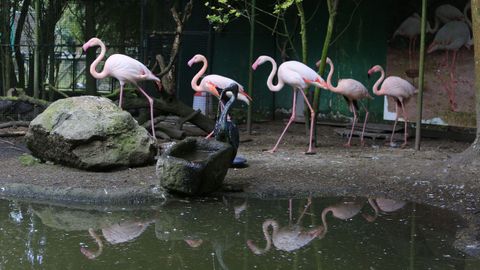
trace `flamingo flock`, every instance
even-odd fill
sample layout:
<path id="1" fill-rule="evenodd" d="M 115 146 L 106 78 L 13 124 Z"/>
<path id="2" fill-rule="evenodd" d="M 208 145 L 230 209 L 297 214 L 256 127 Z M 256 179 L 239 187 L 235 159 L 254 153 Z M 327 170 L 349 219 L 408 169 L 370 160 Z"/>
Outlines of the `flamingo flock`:
<path id="1" fill-rule="evenodd" d="M 326 81 L 313 69 L 303 63 L 296 61 L 287 61 L 278 65 L 274 59 L 267 55 L 260 55 L 252 65 L 252 69 L 256 70 L 265 63 L 270 62 L 271 70 L 266 80 L 266 87 L 273 92 L 278 92 L 287 85 L 293 89 L 293 98 L 291 115 L 282 132 L 273 146 L 266 152 L 271 153 L 276 152 L 289 128 L 296 118 L 296 99 L 298 91 L 303 95 L 310 114 L 310 125 L 307 154 L 314 154 L 313 134 L 316 118 L 315 111 L 305 93 L 310 86 L 318 87 L 340 95 L 344 97 L 353 116 L 351 127 L 345 147 L 352 147 L 352 138 L 359 116 L 359 112 L 362 108 L 365 113 L 360 138 L 360 145 L 365 146 L 364 136 L 369 114 L 368 107 L 364 104 L 364 100 L 372 100 L 374 95 L 379 96 L 387 96 L 395 101 L 395 120 L 390 138 L 390 145 L 394 146 L 393 138 L 399 117 L 403 115 L 404 125 L 404 135 L 402 147 L 407 145 L 408 133 L 407 129 L 408 115 L 406 104 L 417 92 L 416 87 L 406 80 L 398 76 L 390 76 L 386 77 L 384 69 L 379 65 L 373 65 L 367 72 L 369 76 L 377 72 L 381 74 L 379 79 L 373 84 L 371 95 L 367 88 L 359 81 L 353 78 L 343 78 L 338 81 L 336 87 L 332 82 L 334 71 L 333 61 L 327 57 L 326 62 L 330 68 Z M 448 61 L 448 51 L 453 52 L 453 59 L 449 66 L 450 82 L 445 85 L 448 90 L 451 109 L 457 110 L 454 91 L 456 80 L 455 63 L 458 50 L 462 47 L 469 47 L 472 43 L 470 32 L 470 22 L 467 15 L 469 3 L 466 4 L 463 14 L 459 9 L 447 4 L 437 7 L 435 14 L 435 25 L 432 29 L 428 24 L 427 32 L 435 34 L 426 52 L 432 53 L 438 50 L 444 50 Z M 155 82 L 159 90 L 161 90 L 160 80 L 144 65 L 138 61 L 125 55 L 117 54 L 112 55 L 106 60 L 102 72 L 97 72 L 96 67 L 105 56 L 106 48 L 102 41 L 97 38 L 92 38 L 82 46 L 85 51 L 91 47 L 100 46 L 101 52 L 90 67 L 90 72 L 96 79 L 102 79 L 108 76 L 116 78 L 120 83 L 119 107 L 122 106 L 123 90 L 125 83 L 132 83 L 147 99 L 150 106 L 150 114 L 152 121 L 152 135 L 155 136 L 155 129 L 153 119 L 153 99 L 137 84 L 141 81 L 150 80 Z M 208 93 L 219 99 L 219 111 L 223 110 L 224 104 L 234 94 L 230 91 L 225 92 L 225 101 L 221 101 L 219 90 L 235 85 L 238 90 L 235 94 L 235 99 L 242 101 L 247 105 L 251 105 L 252 99 L 240 83 L 228 77 L 216 74 L 205 75 L 208 65 L 207 57 L 197 53 L 186 63 L 192 68 L 197 62 L 202 64 L 200 69 L 191 80 L 191 86 L 194 91 Z M 394 36 L 406 36 L 409 40 L 409 60 L 415 47 L 415 40 L 419 33 L 420 23 L 420 16 L 415 13 L 406 19 L 394 33 Z M 223 114 L 229 119 L 229 114 Z M 212 137 L 213 131 L 207 137 Z M 315 64 L 319 66 L 320 61 Z"/>
<path id="2" fill-rule="evenodd" d="M 269 90 L 277 93 L 286 85 L 292 86 L 293 92 L 292 115 L 274 146 L 266 152 L 274 153 L 278 148 L 282 139 L 295 118 L 296 94 L 298 90 L 304 97 L 310 112 L 310 127 L 308 147 L 306 154 L 314 154 L 313 135 L 313 129 L 315 125 L 315 113 L 304 91 L 310 86 L 319 87 L 341 95 L 345 98 L 354 117 L 348 141 L 344 146 L 351 147 L 351 140 L 355 125 L 358 119 L 359 102 L 364 99 L 373 99 L 364 85 L 355 79 L 348 78 L 339 80 L 337 87 L 332 85 L 332 78 L 334 67 L 332 60 L 328 57 L 327 62 L 331 68 L 326 81 L 311 68 L 299 61 L 288 61 L 283 63 L 278 67 L 276 62 L 272 57 L 265 55 L 260 55 L 252 65 L 252 69 L 256 70 L 259 66 L 267 62 L 271 62 L 272 68 L 266 83 Z M 84 52 L 91 47 L 100 46 L 101 50 L 100 54 L 90 66 L 90 73 L 97 79 L 102 79 L 108 76 L 116 78 L 120 83 L 119 107 L 122 107 L 123 89 L 127 82 L 133 84 L 148 99 L 150 110 L 152 134 L 155 138 L 155 130 L 153 118 L 153 99 L 137 84 L 141 81 L 150 80 L 155 82 L 159 90 L 161 90 L 160 80 L 144 65 L 138 61 L 128 56 L 120 54 L 113 54 L 106 60 L 102 72 L 96 72 L 96 67 L 105 56 L 106 48 L 103 42 L 97 38 L 92 38 L 83 45 Z M 209 93 L 220 99 L 219 89 L 223 89 L 235 85 L 238 90 L 235 94 L 235 98 L 249 105 L 252 100 L 241 84 L 225 76 L 214 74 L 204 75 L 209 63 L 204 55 L 196 54 L 186 63 L 191 67 L 196 63 L 202 63 L 202 67 L 192 79 L 191 86 L 194 91 Z M 397 117 L 394 128 L 398 119 L 398 106 L 401 106 L 405 122 L 405 137 L 403 147 L 407 141 L 406 133 L 407 117 L 404 104 L 416 91 L 414 87 L 406 81 L 398 77 L 390 77 L 385 80 L 381 89 L 377 89 L 384 76 L 383 69 L 379 66 L 374 66 L 368 73 L 382 71 L 382 76 L 374 86 L 373 93 L 377 95 L 387 95 L 393 98 L 397 103 Z M 365 112 L 365 118 L 360 139 L 362 147 L 364 144 L 364 134 L 369 112 L 364 104 L 360 103 Z M 230 90 L 224 94 L 230 99 L 233 95 Z M 223 102 L 219 102 L 219 109 L 223 108 Z M 272 83 L 276 74 L 277 84 Z M 394 132 L 392 132 L 391 143 L 393 139 Z M 211 137 L 213 131 L 207 137 Z M 225 117 L 230 117 L 224 113 Z"/>

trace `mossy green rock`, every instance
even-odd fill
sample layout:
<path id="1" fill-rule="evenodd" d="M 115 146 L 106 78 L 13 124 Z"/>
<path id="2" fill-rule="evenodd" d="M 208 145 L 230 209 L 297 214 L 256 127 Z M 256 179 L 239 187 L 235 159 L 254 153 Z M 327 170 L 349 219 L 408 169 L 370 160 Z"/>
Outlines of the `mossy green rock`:
<path id="1" fill-rule="evenodd" d="M 204 195 L 216 191 L 221 188 L 223 182 L 234 156 L 234 148 L 229 144 L 217 141 L 213 139 L 209 140 L 201 138 L 187 138 L 166 150 L 159 158 L 157 162 L 157 174 L 159 177 L 161 186 L 171 192 L 178 193 L 191 196 L 196 195 Z"/>
<path id="2" fill-rule="evenodd" d="M 88 96 L 82 96 L 63 99 L 54 102 L 41 114 L 32 121 L 26 136 L 27 145 L 35 157 L 61 164 L 87 170 L 105 170 L 122 167 L 142 166 L 153 162 L 156 151 L 155 141 L 143 127 L 139 126 L 135 119 L 127 112 L 122 110 L 108 99 L 100 97 Z"/>

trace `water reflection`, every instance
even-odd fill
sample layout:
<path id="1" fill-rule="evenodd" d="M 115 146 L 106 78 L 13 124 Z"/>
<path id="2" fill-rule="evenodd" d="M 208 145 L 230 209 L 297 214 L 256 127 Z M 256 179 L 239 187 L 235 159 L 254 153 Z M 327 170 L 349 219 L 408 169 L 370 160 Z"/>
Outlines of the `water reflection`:
<path id="1" fill-rule="evenodd" d="M 324 230 L 322 226 L 318 226 L 314 228 L 308 229 L 305 228 L 300 225 L 302 219 L 312 202 L 310 197 L 298 219 L 296 223 L 292 225 L 292 199 L 289 200 L 289 225 L 281 228 L 277 221 L 273 219 L 268 219 L 263 222 L 262 229 L 266 242 L 266 248 L 261 249 L 256 246 L 252 240 L 247 241 L 248 246 L 252 252 L 258 255 L 263 254 L 270 250 L 272 243 L 277 249 L 287 251 L 294 251 L 310 243 L 314 239 L 320 235 Z M 268 230 L 272 226 L 272 232 L 271 237 Z"/>
<path id="2" fill-rule="evenodd" d="M 113 245 L 133 240 L 142 234 L 150 224 L 154 222 L 154 220 L 141 221 L 133 220 L 125 220 L 120 222 L 110 225 L 101 229 L 103 236 L 107 242 Z M 89 228 L 88 231 L 91 237 L 96 241 L 98 248 L 95 252 L 85 247 L 81 247 L 80 251 L 89 259 L 94 259 L 98 257 L 103 251 L 103 242 L 100 236 L 96 234 L 95 230 L 93 228 Z"/>
<path id="3" fill-rule="evenodd" d="M 480 269 L 479 261 L 465 255 L 452 247 L 457 232 L 466 226 L 460 217 L 454 213 L 440 209 L 387 198 L 358 198 L 339 198 L 271 200 L 221 198 L 217 200 L 176 201 L 172 200 L 161 206 L 145 209 L 130 209 L 118 211 L 87 210 L 16 202 L 0 201 L 0 264 L 0 269 L 58 269 L 59 264 L 64 269 L 148 269 L 157 264 L 163 269 L 351 269 L 352 264 L 361 269 Z"/>
<path id="4" fill-rule="evenodd" d="M 368 201 L 369 205 L 371 206 L 374 211 L 374 215 L 372 216 L 366 213 L 362 214 L 367 221 L 372 222 L 376 220 L 379 214 L 384 213 L 391 213 L 399 210 L 405 206 L 406 202 L 405 201 L 389 199 L 387 198 L 369 198 Z"/>
<path id="5" fill-rule="evenodd" d="M 320 238 L 324 238 L 328 230 L 327 219 L 327 214 L 332 212 L 333 217 L 343 220 L 347 220 L 352 218 L 359 213 L 365 203 L 364 199 L 347 199 L 340 202 L 325 208 L 324 209 L 321 214 L 322 222 L 324 229 L 323 233 L 320 236 Z"/>

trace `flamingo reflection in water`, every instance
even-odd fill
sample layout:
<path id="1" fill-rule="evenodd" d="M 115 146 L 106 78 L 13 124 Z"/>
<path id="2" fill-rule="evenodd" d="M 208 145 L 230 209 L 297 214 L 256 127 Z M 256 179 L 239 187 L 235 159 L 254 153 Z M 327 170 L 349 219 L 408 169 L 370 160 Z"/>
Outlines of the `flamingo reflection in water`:
<path id="1" fill-rule="evenodd" d="M 326 207 L 322 212 L 321 216 L 324 229 L 321 235 L 319 235 L 319 238 L 322 239 L 324 238 L 328 230 L 327 215 L 330 211 L 334 217 L 343 220 L 347 220 L 352 218 L 359 213 L 365 203 L 364 200 L 357 199 L 359 200 L 346 200 L 337 204 L 330 206 Z"/>
<path id="2" fill-rule="evenodd" d="M 311 204 L 311 199 L 310 197 L 303 211 L 295 224 L 291 224 L 291 199 L 289 200 L 290 206 L 290 225 L 281 228 L 277 221 L 272 219 L 268 219 L 264 221 L 262 227 L 265 238 L 267 242 L 265 248 L 261 249 L 254 244 L 252 240 L 247 240 L 247 245 L 254 254 L 260 255 L 266 253 L 271 249 L 272 243 L 277 249 L 290 252 L 300 248 L 306 245 L 321 234 L 324 228 L 321 225 L 311 229 L 306 229 L 300 225 L 301 220 L 305 214 L 308 208 Z M 269 229 L 270 225 L 273 229 L 271 236 L 269 233 Z"/>
<path id="3" fill-rule="evenodd" d="M 154 222 L 153 220 L 144 221 L 128 220 L 130 221 L 125 221 L 108 226 L 101 229 L 103 236 L 108 243 L 113 244 L 123 243 L 134 239 L 141 235 L 146 229 L 150 224 Z M 91 227 L 88 231 L 92 238 L 96 241 L 98 248 L 95 252 L 84 247 L 81 247 L 80 250 L 88 259 L 94 259 L 101 255 L 103 251 L 104 245 L 102 240 L 100 236 L 96 234 L 95 230 Z"/>
<path id="4" fill-rule="evenodd" d="M 371 222 L 375 221 L 379 214 L 384 213 L 389 213 L 394 212 L 404 207 L 406 203 L 405 201 L 389 199 L 385 198 L 369 198 L 368 201 L 370 205 L 374 211 L 374 215 L 372 216 L 368 214 L 364 213 L 363 216 L 367 221 Z"/>

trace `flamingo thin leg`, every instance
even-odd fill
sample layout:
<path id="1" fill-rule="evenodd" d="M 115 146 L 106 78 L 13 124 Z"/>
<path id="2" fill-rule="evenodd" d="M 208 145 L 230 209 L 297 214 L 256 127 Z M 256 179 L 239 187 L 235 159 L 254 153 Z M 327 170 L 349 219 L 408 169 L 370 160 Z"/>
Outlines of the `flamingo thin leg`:
<path id="1" fill-rule="evenodd" d="M 393 145 L 393 138 L 399 115 L 398 114 L 398 103 L 399 102 L 395 101 L 395 108 L 396 116 L 393 128 L 391 137 L 390 141 L 390 145 Z"/>
<path id="2" fill-rule="evenodd" d="M 457 107 L 455 99 L 456 79 L 456 59 L 457 51 L 454 51 L 453 54 L 453 58 L 451 66 L 450 75 L 450 91 L 449 95 L 450 103 L 452 111 L 456 111 L 457 110 L 456 106 Z"/>
<path id="3" fill-rule="evenodd" d="M 298 219 L 296 223 L 297 225 L 300 224 L 301 221 L 303 217 L 306 213 L 312 202 L 311 197 L 308 197 L 307 203 L 304 208 L 304 209 Z"/>
<path id="4" fill-rule="evenodd" d="M 276 150 L 278 146 L 286 131 L 294 120 L 296 115 L 296 92 L 294 89 L 293 98 L 292 113 L 290 118 L 282 133 L 277 141 L 277 142 L 273 148 L 267 151 L 267 152 L 272 153 L 274 153 Z"/>
<path id="5" fill-rule="evenodd" d="M 407 144 L 407 134 L 408 118 L 407 114 L 408 115 L 403 102 L 401 101 L 400 101 L 402 109 L 405 125 L 404 128 L 404 143 L 402 144 L 402 148 L 406 146 Z"/>
<path id="6" fill-rule="evenodd" d="M 215 131 L 212 131 L 204 138 L 207 139 L 211 138 L 214 132 Z"/>
<path id="7" fill-rule="evenodd" d="M 292 200 L 290 197 L 289 202 L 289 223 L 291 223 L 292 219 Z"/>
<path id="8" fill-rule="evenodd" d="M 365 143 L 364 140 L 364 134 L 365 130 L 368 117 L 369 113 L 369 112 L 366 107 L 366 106 L 362 104 L 362 106 L 364 109 L 366 113 L 365 116 L 365 118 L 362 131 L 361 138 L 361 144 L 363 147 Z"/>
<path id="9" fill-rule="evenodd" d="M 142 94 L 146 97 L 150 105 L 150 109 L 151 123 L 152 134 L 155 139 L 156 139 L 155 129 L 154 124 L 153 105 L 153 99 L 139 86 L 137 86 L 137 87 Z"/>
<path id="10" fill-rule="evenodd" d="M 304 97 L 304 99 L 306 103 L 310 110 L 310 130 L 309 147 L 307 153 L 308 154 L 313 154 L 315 153 L 312 148 L 313 137 L 313 133 L 315 122 L 315 113 L 308 99 L 303 90 L 303 89 L 298 90 L 301 92 Z"/>
<path id="11" fill-rule="evenodd" d="M 348 141 L 344 146 L 349 147 L 351 146 L 351 139 L 353 135 L 354 128 L 357 120 L 357 113 L 355 108 L 352 102 L 348 102 L 350 103 L 350 108 L 353 113 L 354 113 L 354 117 L 350 133 Z"/>
<path id="12" fill-rule="evenodd" d="M 123 92 L 124 84 L 122 83 L 120 83 L 120 87 L 119 102 L 119 107 L 122 108 L 122 106 Z"/>

